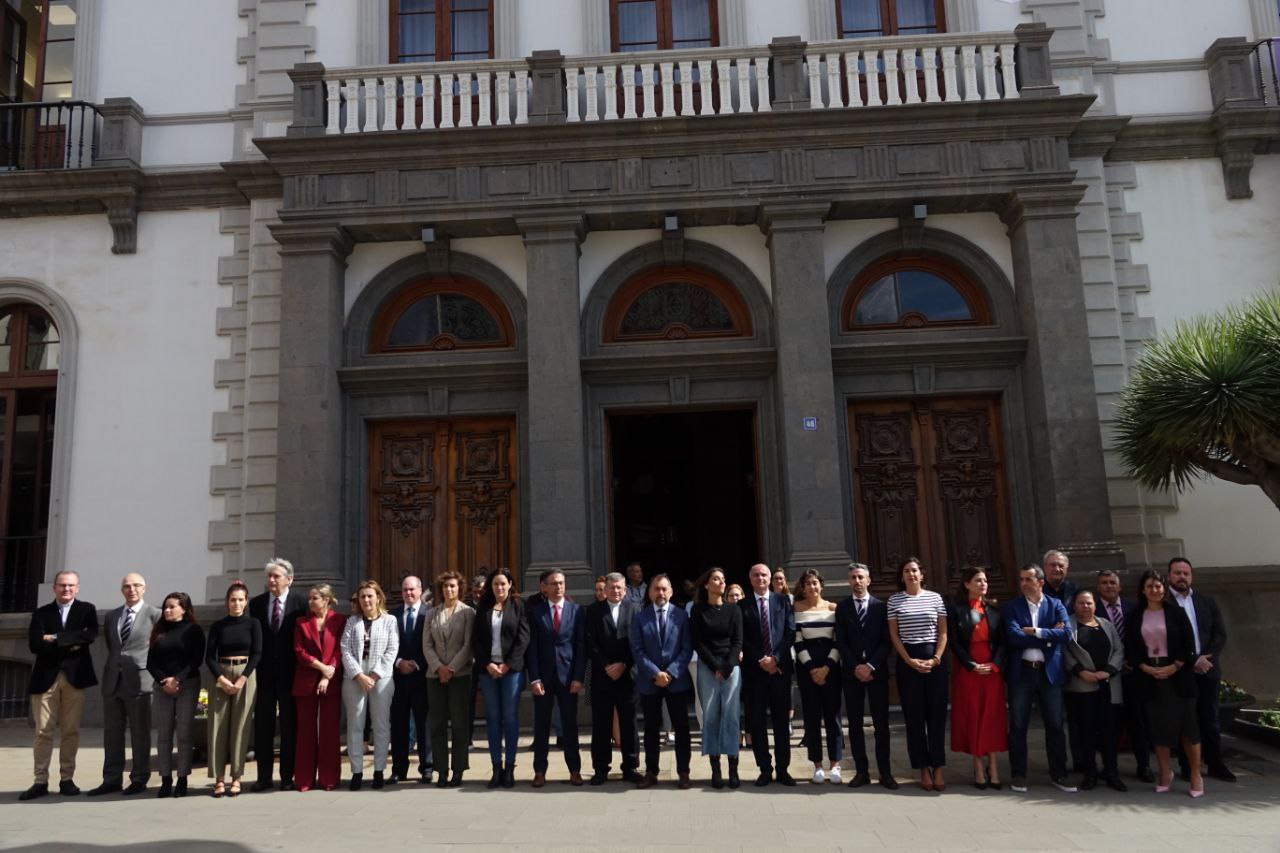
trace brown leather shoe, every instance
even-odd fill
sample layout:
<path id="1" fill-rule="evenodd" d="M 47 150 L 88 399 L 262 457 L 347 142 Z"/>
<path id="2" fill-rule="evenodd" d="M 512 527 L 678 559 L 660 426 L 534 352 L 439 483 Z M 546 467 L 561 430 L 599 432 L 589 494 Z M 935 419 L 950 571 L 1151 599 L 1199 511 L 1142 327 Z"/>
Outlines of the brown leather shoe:
<path id="1" fill-rule="evenodd" d="M 576 787 L 583 786 L 584 782 L 583 778 L 580 772 L 571 772 L 569 780 L 569 784 Z"/>
<path id="2" fill-rule="evenodd" d="M 646 773 L 642 779 L 637 784 L 637 789 L 646 789 L 654 787 L 658 781 L 657 775 L 654 773 Z"/>
<path id="3" fill-rule="evenodd" d="M 546 782 L 546 778 L 545 773 L 535 773 L 532 783 L 532 787 L 537 788 L 541 788 L 545 786 Z"/>
<path id="4" fill-rule="evenodd" d="M 687 790 L 691 788 L 691 781 L 689 773 L 679 773 L 678 789 L 683 790 Z"/>

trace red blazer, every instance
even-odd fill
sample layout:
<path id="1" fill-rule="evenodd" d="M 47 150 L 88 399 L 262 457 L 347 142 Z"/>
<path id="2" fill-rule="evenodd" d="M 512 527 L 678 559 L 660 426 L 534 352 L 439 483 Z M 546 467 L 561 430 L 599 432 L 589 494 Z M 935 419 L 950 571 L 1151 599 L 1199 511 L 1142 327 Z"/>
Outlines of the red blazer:
<path id="1" fill-rule="evenodd" d="M 296 658 L 296 665 L 291 695 L 296 696 L 309 696 L 314 694 L 322 674 L 311 666 L 312 661 L 319 660 L 327 665 L 334 666 L 338 671 L 331 681 L 328 693 L 338 694 L 342 681 L 339 644 L 347 619 L 346 615 L 331 611 L 326 618 L 322 632 L 317 631 L 313 617 L 309 612 L 297 620 L 294 635 L 294 650 Z"/>

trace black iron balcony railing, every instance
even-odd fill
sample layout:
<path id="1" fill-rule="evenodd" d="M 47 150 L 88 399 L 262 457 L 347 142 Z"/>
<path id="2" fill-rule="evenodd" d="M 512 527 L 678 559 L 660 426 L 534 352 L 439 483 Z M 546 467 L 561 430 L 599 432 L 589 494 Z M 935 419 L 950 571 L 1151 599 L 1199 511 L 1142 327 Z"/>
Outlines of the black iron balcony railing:
<path id="1" fill-rule="evenodd" d="M 97 106 L 81 101 L 60 101 L 58 102 L 0 103 L 0 171 L 88 168 L 93 165 L 101 132 L 101 119 Z"/>
<path id="2" fill-rule="evenodd" d="M 1280 72 L 1278 68 L 1280 64 L 1280 39 L 1274 38 L 1261 39 L 1256 45 L 1255 54 L 1259 78 L 1259 88 L 1263 96 L 1264 103 L 1269 106 L 1280 106 Z"/>
<path id="3" fill-rule="evenodd" d="M 0 608 L 0 612 L 27 612 L 33 610 L 36 604 L 44 573 L 47 537 L 42 535 L 0 537 Z"/>

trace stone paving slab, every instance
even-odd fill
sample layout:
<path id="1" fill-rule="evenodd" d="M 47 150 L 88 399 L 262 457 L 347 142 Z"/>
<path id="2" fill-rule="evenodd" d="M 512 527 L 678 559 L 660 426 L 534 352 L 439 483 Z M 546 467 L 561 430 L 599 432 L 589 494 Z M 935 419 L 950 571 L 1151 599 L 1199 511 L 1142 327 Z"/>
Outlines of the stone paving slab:
<path id="1" fill-rule="evenodd" d="M 664 748 L 662 785 L 643 792 L 616 780 L 601 788 L 567 786 L 563 762 L 553 753 L 547 788 L 532 790 L 527 740 L 519 758 L 516 790 L 487 791 L 487 753 L 474 748 L 465 787 L 449 789 L 404 784 L 382 790 L 250 794 L 214 801 L 203 767 L 194 771 L 192 795 L 181 801 L 155 799 L 152 790 L 138 797 L 63 798 L 55 794 L 30 803 L 17 803 L 17 795 L 31 783 L 30 729 L 20 724 L 0 726 L 0 849 L 46 853 L 238 853 L 303 850 L 309 853 L 361 853 L 373 844 L 382 850 L 411 847 L 509 853 L 685 850 L 784 853 L 807 851 L 979 851 L 1019 850 L 1232 853 L 1280 853 L 1280 751 L 1229 736 L 1224 740 L 1241 781 L 1234 785 L 1207 780 L 1207 797 L 1193 802 L 1180 781 L 1171 794 L 1158 795 L 1128 775 L 1129 794 L 1104 789 L 1069 795 L 1048 786 L 1040 735 L 1033 731 L 1031 790 L 1025 795 L 974 790 L 967 756 L 949 755 L 948 792 L 939 795 L 922 792 L 905 762 L 905 744 L 900 728 L 894 730 L 895 773 L 904 786 L 897 792 L 809 784 L 802 751 L 794 752 L 792 772 L 801 782 L 796 788 L 753 788 L 755 769 L 749 750 L 742 754 L 743 789 L 711 790 L 706 760 L 694 754 L 694 790 L 680 792 L 674 786 L 672 749 Z M 97 783 L 102 761 L 101 729 L 83 731 L 77 783 L 86 790 Z M 1133 760 L 1122 758 L 1122 771 L 1129 773 Z"/>

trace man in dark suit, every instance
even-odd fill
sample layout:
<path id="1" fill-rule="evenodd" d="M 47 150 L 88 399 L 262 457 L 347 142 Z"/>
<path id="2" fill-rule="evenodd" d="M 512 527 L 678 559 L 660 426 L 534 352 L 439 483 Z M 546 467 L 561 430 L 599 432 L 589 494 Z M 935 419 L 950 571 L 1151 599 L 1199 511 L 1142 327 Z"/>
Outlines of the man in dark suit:
<path id="1" fill-rule="evenodd" d="M 636 684 L 644 714 L 645 775 L 637 785 L 641 788 L 650 788 L 657 784 L 664 704 L 671 720 L 676 740 L 675 749 L 679 789 L 690 789 L 691 739 L 688 718 L 688 705 L 693 689 L 689 666 L 693 651 L 688 617 L 684 610 L 671 603 L 673 589 L 669 576 L 658 573 L 648 583 L 649 604 L 635 614 L 630 633 L 631 652 L 636 666 Z"/>
<path id="2" fill-rule="evenodd" d="M 1128 733 L 1131 747 L 1136 763 L 1136 775 L 1142 782 L 1153 783 L 1157 780 L 1151 768 L 1151 750 L 1147 734 L 1144 707 L 1137 690 L 1137 675 L 1126 665 L 1121 677 L 1123 700 L 1123 724 Z M 1121 581 L 1117 572 L 1108 569 L 1098 572 L 1096 584 L 1097 603 L 1096 616 L 1110 620 L 1123 639 L 1129 621 L 1142 616 L 1137 604 L 1121 596 Z"/>
<path id="3" fill-rule="evenodd" d="M 1008 688 L 1009 723 L 1009 757 L 1012 777 L 1010 789 L 1021 794 L 1027 790 L 1027 732 L 1033 700 L 1039 706 L 1044 725 L 1051 780 L 1054 786 L 1065 792 L 1073 793 L 1078 789 L 1068 780 L 1063 691 L 1068 678 L 1064 657 L 1064 647 L 1071 639 L 1067 613 L 1061 601 L 1043 593 L 1045 574 L 1038 565 L 1030 564 L 1019 572 L 1020 595 L 1006 604 L 1001 613 L 1010 650 L 1005 672 Z"/>
<path id="4" fill-rule="evenodd" d="M 887 606 L 870 594 L 870 574 L 866 564 L 854 562 L 849 566 L 849 582 L 851 597 L 838 604 L 835 615 L 835 640 L 841 661 L 850 743 L 855 765 L 855 774 L 848 784 L 853 789 L 870 783 L 869 766 L 863 732 L 863 707 L 868 704 L 873 723 L 877 766 L 881 786 L 891 790 L 899 787 L 891 772 L 890 757 L 888 658 L 891 647 L 888 631 Z"/>
<path id="5" fill-rule="evenodd" d="M 777 782 L 786 786 L 795 786 L 795 781 L 788 772 L 790 759 L 789 726 L 793 666 L 792 649 L 795 633 L 795 622 L 791 602 L 787 597 L 769 592 L 771 573 L 768 565 L 756 564 L 750 568 L 749 580 L 752 590 L 739 604 L 743 612 L 743 658 L 742 662 L 743 702 L 754 755 L 760 771 L 755 786 L 762 787 L 768 785 L 776 773 Z M 766 718 L 771 718 L 774 737 L 774 757 L 769 753 Z"/>
<path id="6" fill-rule="evenodd" d="M 612 755 L 612 723 L 615 712 L 619 721 L 621 768 L 624 780 L 639 783 L 635 719 L 637 698 L 630 641 L 630 629 L 638 606 L 626 598 L 626 578 L 616 571 L 605 576 L 605 600 L 597 602 L 586 609 L 587 645 L 592 675 L 592 728 L 591 749 L 593 774 L 589 783 L 595 787 L 607 781 Z"/>
<path id="7" fill-rule="evenodd" d="M 278 712 L 280 738 L 280 774 L 282 790 L 293 790 L 296 715 L 292 691 L 296 663 L 293 639 L 297 619 L 308 610 L 305 595 L 291 590 L 294 574 L 293 565 L 287 560 L 276 557 L 265 565 L 267 591 L 250 600 L 249 613 L 261 626 L 263 649 L 256 673 L 256 693 L 254 705 L 254 746 L 259 778 L 251 785 L 254 792 L 269 790 L 272 785 L 275 733 Z"/>
<path id="8" fill-rule="evenodd" d="M 80 580 L 77 572 L 64 570 L 57 573 L 53 582 L 54 601 L 33 611 L 29 629 L 29 649 L 35 656 L 28 687 L 36 732 L 33 745 L 34 759 L 34 784 L 19 796 L 20 800 L 31 800 L 47 794 L 55 727 L 61 730 L 59 794 L 75 796 L 81 792 L 73 781 L 85 689 L 97 684 L 89 648 L 98 633 L 97 611 L 93 605 L 76 599 Z"/>
<path id="9" fill-rule="evenodd" d="M 1045 553 L 1042 561 L 1045 580 L 1043 587 L 1043 594 L 1062 603 L 1066 611 L 1070 616 L 1074 611 L 1074 599 L 1078 589 L 1077 585 L 1067 577 L 1069 569 L 1069 557 L 1063 552 L 1059 550 L 1050 550 Z"/>
<path id="10" fill-rule="evenodd" d="M 526 666 L 534 703 L 534 788 L 545 786 L 550 742 L 552 707 L 558 707 L 562 728 L 562 746 L 572 785 L 582 786 L 578 725 L 578 695 L 582 689 L 587 661 L 585 622 L 581 607 L 565 598 L 565 578 L 561 571 L 553 569 L 541 573 L 540 582 L 541 600 L 529 609 L 530 637 Z"/>
<path id="11" fill-rule="evenodd" d="M 1226 765 L 1222 755 L 1219 719 L 1219 692 L 1221 681 L 1220 657 L 1227 640 L 1224 620 L 1216 603 L 1213 599 L 1193 589 L 1193 566 L 1185 557 L 1176 557 L 1168 563 L 1168 578 L 1175 602 L 1186 612 L 1191 623 L 1195 642 L 1196 661 L 1193 666 L 1197 688 L 1197 715 L 1200 729 L 1202 762 L 1210 776 L 1223 781 L 1236 782 L 1236 776 Z M 1183 778 L 1189 778 L 1190 770 L 1184 754 L 1180 759 L 1183 765 Z"/>
<path id="12" fill-rule="evenodd" d="M 151 631 L 161 615 L 159 609 L 145 602 L 146 581 L 140 574 L 130 573 L 123 578 L 121 588 L 124 604 L 108 613 L 104 622 L 103 634 L 107 647 L 107 659 L 103 670 L 102 689 L 104 708 L 104 759 L 102 784 L 88 792 L 89 797 L 121 791 L 125 757 L 125 731 L 129 731 L 133 761 L 129 786 L 123 790 L 128 797 L 144 792 L 150 776 L 152 675 L 146 669 Z"/>
<path id="13" fill-rule="evenodd" d="M 422 583 L 420 578 L 409 574 L 401 582 L 402 603 L 389 611 L 399 626 L 399 652 L 393 668 L 393 695 L 390 714 L 392 762 L 392 774 L 386 784 L 393 784 L 408 778 L 410 762 L 409 732 L 411 720 L 416 734 L 419 763 L 419 783 L 430 784 L 433 760 L 427 721 L 428 709 L 425 673 L 427 666 L 423 650 L 423 634 L 426 612 L 422 602 Z"/>

